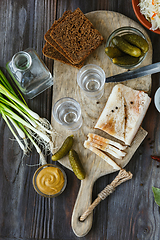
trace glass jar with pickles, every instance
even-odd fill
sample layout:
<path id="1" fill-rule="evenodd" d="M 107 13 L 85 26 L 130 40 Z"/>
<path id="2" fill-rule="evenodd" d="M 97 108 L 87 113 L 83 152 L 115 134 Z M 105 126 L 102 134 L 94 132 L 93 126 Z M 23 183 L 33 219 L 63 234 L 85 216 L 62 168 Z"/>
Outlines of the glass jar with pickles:
<path id="1" fill-rule="evenodd" d="M 143 33 L 139 30 L 135 28 L 131 27 L 121 27 L 112 32 L 107 41 L 106 45 L 105 52 L 111 61 L 116 65 L 123 68 L 130 69 L 136 67 L 142 63 L 142 62 L 145 58 L 149 49 L 149 45 L 147 39 Z"/>

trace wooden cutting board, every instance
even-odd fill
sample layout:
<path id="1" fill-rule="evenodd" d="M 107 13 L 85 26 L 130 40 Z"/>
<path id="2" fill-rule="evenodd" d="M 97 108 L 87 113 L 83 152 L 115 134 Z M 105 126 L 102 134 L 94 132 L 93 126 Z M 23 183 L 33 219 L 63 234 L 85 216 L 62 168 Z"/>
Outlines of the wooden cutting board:
<path id="1" fill-rule="evenodd" d="M 74 134 L 74 143 L 73 148 L 78 152 L 86 173 L 86 178 L 82 181 L 72 215 L 72 228 L 75 234 L 79 237 L 85 236 L 92 227 L 93 213 L 83 222 L 79 222 L 79 218 L 92 202 L 92 191 L 95 181 L 102 176 L 114 172 L 113 168 L 103 160 L 90 151 L 84 148 L 83 144 L 86 139 L 87 134 L 90 132 L 96 133 L 105 137 L 111 138 L 106 134 L 94 129 L 95 124 L 100 114 L 115 83 L 105 83 L 105 91 L 103 97 L 97 101 L 88 99 L 80 89 L 76 80 L 78 69 L 56 61 L 54 63 L 54 74 L 53 97 L 52 107 L 58 99 L 65 97 L 71 97 L 75 99 L 80 103 L 82 111 L 83 125 L 78 131 L 72 132 L 67 130 L 55 122 L 52 115 L 51 123 L 58 134 L 53 135 L 53 139 L 55 142 L 55 147 L 60 147 L 67 136 Z M 109 60 L 104 51 L 107 38 L 108 38 L 112 31 L 120 27 L 126 26 L 130 26 L 140 29 L 145 35 L 149 43 L 149 51 L 141 66 L 147 65 L 152 63 L 152 47 L 150 39 L 142 27 L 137 23 L 125 16 L 116 12 L 106 11 L 96 11 L 85 14 L 87 17 L 99 31 L 103 36 L 105 40 L 103 44 L 88 57 L 85 64 L 91 63 L 99 65 L 105 71 L 106 77 L 127 71 L 126 70 L 116 66 Z M 118 160 L 114 159 L 122 168 L 129 162 L 136 150 L 144 139 L 147 134 L 146 130 L 140 129 L 135 138 L 131 146 L 127 151 L 128 153 L 123 160 Z M 134 79 L 122 83 L 137 90 L 143 90 L 150 94 L 151 86 L 151 76 L 146 76 L 138 79 Z M 64 166 L 71 169 L 68 157 L 64 157 L 60 162 Z"/>

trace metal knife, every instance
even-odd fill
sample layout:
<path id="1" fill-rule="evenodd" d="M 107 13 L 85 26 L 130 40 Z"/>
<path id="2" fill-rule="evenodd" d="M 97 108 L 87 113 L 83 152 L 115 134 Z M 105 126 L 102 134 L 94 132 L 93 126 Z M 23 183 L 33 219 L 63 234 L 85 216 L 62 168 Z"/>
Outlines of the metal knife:
<path id="1" fill-rule="evenodd" d="M 134 70 L 129 71 L 119 74 L 109 77 L 107 77 L 105 82 L 107 83 L 110 82 L 119 82 L 132 79 L 144 76 L 153 74 L 154 73 L 160 72 L 160 62 L 152 64 L 136 69 L 137 70 Z"/>

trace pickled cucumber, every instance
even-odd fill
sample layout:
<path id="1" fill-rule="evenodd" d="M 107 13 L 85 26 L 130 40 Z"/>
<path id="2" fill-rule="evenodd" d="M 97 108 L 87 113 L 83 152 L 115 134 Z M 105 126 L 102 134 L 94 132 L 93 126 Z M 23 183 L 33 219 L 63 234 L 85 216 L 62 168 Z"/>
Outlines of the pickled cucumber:
<path id="1" fill-rule="evenodd" d="M 141 51 L 140 48 L 137 47 L 132 45 L 126 41 L 123 37 L 115 36 L 112 40 L 113 45 L 117 47 L 122 51 L 134 57 L 139 57 L 141 55 Z"/>
<path id="2" fill-rule="evenodd" d="M 71 149 L 69 152 L 69 159 L 71 166 L 73 170 L 73 171 L 77 177 L 78 179 L 83 180 L 85 177 L 85 172 L 81 162 L 80 161 L 78 154 L 75 150 Z"/>
<path id="3" fill-rule="evenodd" d="M 146 40 L 142 37 L 136 34 L 126 34 L 122 36 L 125 40 L 141 49 L 145 54 L 148 50 L 149 48 L 149 46 Z"/>
<path id="4" fill-rule="evenodd" d="M 105 49 L 105 53 L 111 58 L 122 56 L 124 53 L 123 53 L 116 47 L 106 47 Z"/>
<path id="5" fill-rule="evenodd" d="M 74 136 L 72 135 L 70 136 L 68 136 L 64 142 L 59 150 L 52 156 L 52 160 L 55 161 L 59 160 L 60 159 L 66 155 L 67 155 L 70 150 L 71 150 L 73 143 L 73 138 Z"/>
<path id="6" fill-rule="evenodd" d="M 112 59 L 113 63 L 119 65 L 132 65 L 138 63 L 139 59 L 138 57 L 135 57 L 127 55 L 125 56 L 114 58 Z"/>

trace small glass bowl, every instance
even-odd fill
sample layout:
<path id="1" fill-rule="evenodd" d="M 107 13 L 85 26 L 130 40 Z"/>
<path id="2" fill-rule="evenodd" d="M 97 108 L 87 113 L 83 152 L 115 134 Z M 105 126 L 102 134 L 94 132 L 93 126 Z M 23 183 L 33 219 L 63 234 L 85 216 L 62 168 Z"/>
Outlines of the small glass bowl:
<path id="1" fill-rule="evenodd" d="M 135 28 L 131 27 L 122 27 L 120 28 L 119 28 L 112 32 L 108 39 L 107 40 L 106 47 L 113 47 L 114 45 L 112 43 L 112 38 L 116 36 L 122 36 L 129 33 L 131 34 L 133 33 L 138 35 L 144 38 L 147 42 L 148 43 L 147 39 L 146 38 L 143 33 L 139 30 Z M 123 68 L 128 69 L 130 69 L 136 67 L 142 63 L 142 62 L 145 58 L 147 54 L 147 51 L 146 53 L 142 55 L 144 56 L 139 57 L 139 61 L 137 63 L 130 65 L 122 65 L 116 64 L 112 62 L 112 58 L 111 58 L 107 55 L 111 62 L 116 65 Z"/>
<path id="2" fill-rule="evenodd" d="M 37 193 L 44 197 L 53 198 L 58 196 L 65 190 L 67 183 L 67 178 L 66 174 L 62 168 L 56 165 L 52 164 L 45 164 L 38 168 L 34 174 L 32 181 L 33 185 L 34 188 Z M 64 183 L 62 188 L 61 188 L 59 192 L 56 193 L 51 195 L 52 194 L 47 194 L 42 192 L 39 188 L 37 184 L 37 178 L 39 174 L 43 169 L 48 168 L 48 167 L 52 167 L 58 169 L 62 174 L 64 179 Z M 47 179 L 48 180 L 45 179 L 46 182 L 47 180 L 47 183 L 51 181 L 49 178 L 49 180 Z M 44 181 L 44 179 L 42 180 Z"/>

